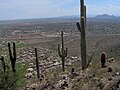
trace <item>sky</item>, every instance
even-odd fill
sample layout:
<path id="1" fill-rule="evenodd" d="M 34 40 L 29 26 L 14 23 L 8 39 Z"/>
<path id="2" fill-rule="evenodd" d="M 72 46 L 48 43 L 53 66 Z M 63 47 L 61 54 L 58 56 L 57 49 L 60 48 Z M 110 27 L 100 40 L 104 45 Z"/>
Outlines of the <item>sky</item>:
<path id="1" fill-rule="evenodd" d="M 70 15 L 78 15 L 79 13 L 79 0 L 0 0 L 0 20 L 6 20 L 15 19 L 19 19 L 36 18 L 41 18 L 54 17 Z M 108 14 L 113 15 L 120 16 L 120 0 L 85 0 L 85 3 L 87 7 L 87 15 L 90 16 L 94 16 L 102 14 Z"/>

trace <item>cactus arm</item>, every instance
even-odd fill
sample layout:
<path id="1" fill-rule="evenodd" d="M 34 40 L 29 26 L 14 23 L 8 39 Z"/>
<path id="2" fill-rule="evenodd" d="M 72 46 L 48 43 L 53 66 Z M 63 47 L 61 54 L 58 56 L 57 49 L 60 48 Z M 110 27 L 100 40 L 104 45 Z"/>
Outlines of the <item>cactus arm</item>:
<path id="1" fill-rule="evenodd" d="M 64 57 L 68 56 L 67 55 L 67 47 L 65 51 L 64 49 Z"/>
<path id="2" fill-rule="evenodd" d="M 14 41 L 13 43 L 13 52 L 14 60 L 16 63 L 16 47 Z"/>
<path id="3" fill-rule="evenodd" d="M 79 22 L 76 22 L 77 29 L 81 32 L 81 28 Z"/>
<path id="4" fill-rule="evenodd" d="M 63 58 L 64 57 L 66 57 L 66 50 L 64 50 Z"/>
<path id="5" fill-rule="evenodd" d="M 40 78 L 39 67 L 38 59 L 37 48 L 35 48 L 35 54 L 36 60 L 36 64 L 37 76 L 38 80 Z"/>
<path id="6" fill-rule="evenodd" d="M 8 43 L 8 47 L 10 59 L 11 61 L 13 59 L 11 50 L 10 43 Z"/>
<path id="7" fill-rule="evenodd" d="M 60 49 L 60 45 L 58 43 L 58 53 L 61 58 L 62 56 Z"/>

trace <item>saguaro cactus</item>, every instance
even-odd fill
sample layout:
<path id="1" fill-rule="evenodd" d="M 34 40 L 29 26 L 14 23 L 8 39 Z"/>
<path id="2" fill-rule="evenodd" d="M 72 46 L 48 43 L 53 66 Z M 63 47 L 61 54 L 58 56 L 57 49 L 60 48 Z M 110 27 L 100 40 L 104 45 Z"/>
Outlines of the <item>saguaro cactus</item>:
<path id="1" fill-rule="evenodd" d="M 35 48 L 35 54 L 36 60 L 36 64 L 37 76 L 38 80 L 40 78 L 39 67 L 38 59 L 37 48 Z"/>
<path id="2" fill-rule="evenodd" d="M 6 72 L 6 68 L 4 60 L 4 57 L 2 55 L 0 59 L 1 60 L 4 73 Z"/>
<path id="3" fill-rule="evenodd" d="M 13 56 L 12 53 L 10 43 L 8 43 L 8 47 L 10 59 L 12 67 L 12 70 L 15 74 L 16 70 L 15 68 L 16 58 L 16 49 L 14 41 L 13 44 Z"/>
<path id="4" fill-rule="evenodd" d="M 106 60 L 106 54 L 107 53 L 103 52 L 101 54 L 101 68 L 107 67 L 105 66 Z"/>
<path id="5" fill-rule="evenodd" d="M 62 60 L 62 71 L 65 71 L 65 58 L 67 55 L 67 47 L 65 51 L 64 46 L 63 35 L 63 31 L 61 31 L 61 37 L 62 41 L 61 48 L 59 44 L 58 45 L 58 53 L 60 57 Z"/>
<path id="6" fill-rule="evenodd" d="M 86 41 L 85 37 L 86 25 L 86 6 L 84 4 L 84 0 L 80 0 L 80 4 L 81 8 L 80 13 L 81 11 L 80 19 L 80 23 L 78 22 L 77 21 L 76 25 L 78 29 L 81 33 L 81 57 L 82 65 L 82 69 L 85 69 L 87 65 L 86 51 Z"/>

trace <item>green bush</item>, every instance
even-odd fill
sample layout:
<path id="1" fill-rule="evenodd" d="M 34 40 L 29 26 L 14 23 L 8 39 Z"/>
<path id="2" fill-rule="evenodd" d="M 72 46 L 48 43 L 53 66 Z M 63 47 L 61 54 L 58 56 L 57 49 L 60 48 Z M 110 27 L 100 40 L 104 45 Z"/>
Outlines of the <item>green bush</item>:
<path id="1" fill-rule="evenodd" d="M 12 73 L 12 72 L 9 67 L 9 66 L 6 65 L 6 72 L 4 73 L 1 69 L 0 72 L 0 90 L 16 90 L 17 84 L 16 82 L 18 81 L 18 75 L 16 73 Z"/>
<path id="2" fill-rule="evenodd" d="M 20 90 L 26 85 L 26 81 L 24 77 L 26 70 L 28 66 L 27 65 L 21 66 L 20 64 L 16 64 L 16 71 L 14 74 L 11 69 L 11 65 L 6 64 L 6 70 L 5 74 L 2 67 L 0 67 L 0 90 Z"/>

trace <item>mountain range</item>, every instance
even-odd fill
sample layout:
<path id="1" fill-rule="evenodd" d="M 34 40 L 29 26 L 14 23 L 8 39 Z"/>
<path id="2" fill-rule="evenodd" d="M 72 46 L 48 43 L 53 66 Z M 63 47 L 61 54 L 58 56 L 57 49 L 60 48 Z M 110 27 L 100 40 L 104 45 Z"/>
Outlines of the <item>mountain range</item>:
<path id="1" fill-rule="evenodd" d="M 15 23 L 27 23 L 25 22 L 29 23 L 32 22 L 30 23 L 35 23 L 39 22 L 43 23 L 47 23 L 50 22 L 48 23 L 55 22 L 53 23 L 64 22 L 72 22 L 70 21 L 75 22 L 77 19 L 78 21 L 80 16 L 78 15 L 67 15 L 69 16 L 65 15 L 67 16 L 62 16 L 50 18 L 39 18 L 29 19 L 25 19 L 11 20 L 0 20 L 0 24 L 4 24 Z M 98 15 L 94 17 L 89 17 L 88 15 L 87 19 L 90 20 L 106 20 L 107 21 L 112 20 L 116 20 L 120 21 L 120 16 L 116 16 L 107 14 L 101 14 L 103 15 Z"/>
<path id="2" fill-rule="evenodd" d="M 118 16 L 111 15 L 105 14 L 101 15 L 98 15 L 93 18 L 100 19 L 118 19 L 119 18 L 120 20 L 120 17 Z"/>
<path id="3" fill-rule="evenodd" d="M 120 20 L 120 16 L 111 15 L 107 14 L 101 14 L 103 15 L 98 15 L 94 17 L 89 17 L 88 15 L 88 18 L 92 19 L 90 18 L 95 19 L 118 19 L 119 18 Z M 79 18 L 79 15 L 72 15 L 68 16 L 62 16 L 56 18 Z"/>

